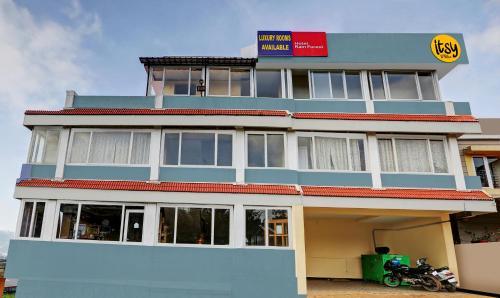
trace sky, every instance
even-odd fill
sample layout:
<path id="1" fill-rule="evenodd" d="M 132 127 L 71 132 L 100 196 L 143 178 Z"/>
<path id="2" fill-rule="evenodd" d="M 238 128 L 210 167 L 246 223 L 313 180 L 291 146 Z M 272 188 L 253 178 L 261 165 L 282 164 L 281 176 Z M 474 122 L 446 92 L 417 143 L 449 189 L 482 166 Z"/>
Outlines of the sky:
<path id="1" fill-rule="evenodd" d="M 480 117 L 500 117 L 500 0 L 479 1 L 461 0 L 442 1 L 419 0 L 404 1 L 310 0 L 306 1 L 286 0 L 281 1 L 261 0 L 164 1 L 56 0 L 47 1 L 31 0 L 0 0 L 0 124 L 4 137 L 0 152 L 0 230 L 14 231 L 19 205 L 13 197 L 15 182 L 27 157 L 30 131 L 22 125 L 24 109 L 55 109 L 63 107 L 66 90 L 73 90 L 82 95 L 144 95 L 146 84 L 145 72 L 138 60 L 138 56 L 193 55 L 238 56 L 240 48 L 255 43 L 257 30 L 322 31 L 330 32 L 447 32 L 464 34 L 470 64 L 459 66 L 440 81 L 443 100 L 470 101 L 473 113 Z"/>

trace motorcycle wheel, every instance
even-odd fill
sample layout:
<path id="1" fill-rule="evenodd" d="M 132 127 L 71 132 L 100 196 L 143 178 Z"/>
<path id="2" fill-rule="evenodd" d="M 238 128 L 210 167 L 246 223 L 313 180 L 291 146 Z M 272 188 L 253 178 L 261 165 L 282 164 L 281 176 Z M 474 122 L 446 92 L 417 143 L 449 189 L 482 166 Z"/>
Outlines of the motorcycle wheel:
<path id="1" fill-rule="evenodd" d="M 384 285 L 385 285 L 392 288 L 398 287 L 400 285 L 401 281 L 399 278 L 394 275 L 390 274 L 386 274 L 388 275 L 385 275 L 383 281 Z"/>
<path id="2" fill-rule="evenodd" d="M 456 290 L 456 285 L 448 284 L 446 285 L 445 286 L 446 290 L 449 292 L 455 292 Z"/>
<path id="3" fill-rule="evenodd" d="M 439 280 L 435 277 L 431 275 L 425 275 L 423 276 L 422 277 L 422 285 L 425 290 L 432 292 L 438 292 L 441 288 L 441 284 Z"/>

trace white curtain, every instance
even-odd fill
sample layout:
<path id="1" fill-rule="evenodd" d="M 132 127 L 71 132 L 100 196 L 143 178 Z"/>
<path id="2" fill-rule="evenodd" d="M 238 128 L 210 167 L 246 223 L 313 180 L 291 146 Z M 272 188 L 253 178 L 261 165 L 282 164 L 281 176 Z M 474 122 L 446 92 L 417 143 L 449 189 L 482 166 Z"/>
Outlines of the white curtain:
<path id="1" fill-rule="evenodd" d="M 69 163 L 86 163 L 87 161 L 87 155 L 90 138 L 90 133 L 88 132 L 76 132 L 73 136 L 72 148 L 71 151 Z"/>
<path id="2" fill-rule="evenodd" d="M 347 147 L 346 139 L 335 138 L 315 137 L 316 155 L 316 161 L 317 169 L 344 170 L 349 170 L 348 160 Z"/>
<path id="3" fill-rule="evenodd" d="M 378 139 L 379 154 L 381 169 L 381 171 L 386 172 L 395 172 L 396 170 L 393 151 L 392 144 L 392 140 L 390 139 Z"/>
<path id="4" fill-rule="evenodd" d="M 400 172 L 431 172 L 428 152 L 427 140 L 419 140 L 397 139 L 395 141 L 398 163 L 398 167 Z"/>
<path id="5" fill-rule="evenodd" d="M 446 173 L 448 172 L 447 163 L 444 145 L 443 141 L 439 140 L 432 140 L 430 141 L 432 156 L 433 160 L 434 172 L 439 173 Z"/>
<path id="6" fill-rule="evenodd" d="M 124 164 L 128 163 L 128 156 L 131 132 L 94 132 L 92 138 L 91 149 L 90 147 L 89 163 L 97 163 L 120 164 Z"/>
<path id="7" fill-rule="evenodd" d="M 363 140 L 355 139 L 351 139 L 350 142 L 350 150 L 351 158 L 352 170 L 355 171 L 362 171 L 366 170 L 364 154 L 364 147 Z"/>
<path id="8" fill-rule="evenodd" d="M 131 156 L 130 161 L 131 164 L 149 164 L 150 144 L 150 139 L 151 133 L 133 133 L 133 140 Z"/>
<path id="9" fill-rule="evenodd" d="M 299 169 L 311 169 L 313 168 L 312 157 L 312 138 L 310 137 L 299 137 L 298 140 L 298 157 Z"/>
<path id="10" fill-rule="evenodd" d="M 51 164 L 55 164 L 57 160 L 57 156 L 59 139 L 59 131 L 53 130 L 48 130 L 47 133 L 47 143 L 45 148 L 45 152 L 43 160 L 43 163 Z"/>

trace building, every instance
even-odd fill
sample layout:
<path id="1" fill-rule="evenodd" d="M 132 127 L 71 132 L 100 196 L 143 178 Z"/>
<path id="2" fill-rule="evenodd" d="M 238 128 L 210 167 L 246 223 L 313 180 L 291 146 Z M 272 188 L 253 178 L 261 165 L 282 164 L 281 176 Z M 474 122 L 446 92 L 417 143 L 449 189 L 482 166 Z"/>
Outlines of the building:
<path id="1" fill-rule="evenodd" d="M 488 213 L 462 219 L 463 212 L 453 216 L 452 226 L 454 231 L 454 238 L 456 246 L 457 259 L 461 278 L 461 287 L 468 290 L 490 293 L 500 294 L 500 286 L 496 281 L 500 273 L 500 262 L 498 255 L 500 248 L 500 213 Z M 476 175 L 480 177 L 481 185 L 486 192 L 496 200 L 498 209 L 500 197 L 500 119 L 496 118 L 491 119 L 478 119 L 482 130 L 482 134 L 466 134 L 461 136 L 458 141 L 465 175 Z"/>
<path id="2" fill-rule="evenodd" d="M 457 136 L 480 133 L 480 126 L 466 102 L 443 101 L 438 82 L 457 66 L 469 63 L 462 34 L 336 34 L 292 32 L 259 32 L 258 57 L 141 57 L 147 75 L 146 96 L 84 96 L 68 90 L 64 108 L 57 110 L 26 110 L 23 124 L 33 132 L 27 163 L 23 165 L 14 195 L 21 203 L 16 239 L 11 242 L 6 276 L 19 279 L 18 297 L 272 297 L 304 297 L 307 293 L 307 278 L 361 278 L 361 254 L 372 254 L 375 246 L 389 246 L 392 252 L 409 255 L 412 260 L 425 255 L 436 266 L 447 265 L 457 273 L 457 264 L 449 216 L 458 212 L 496 212 L 495 201 L 481 189 L 480 177 L 462 172 Z"/>

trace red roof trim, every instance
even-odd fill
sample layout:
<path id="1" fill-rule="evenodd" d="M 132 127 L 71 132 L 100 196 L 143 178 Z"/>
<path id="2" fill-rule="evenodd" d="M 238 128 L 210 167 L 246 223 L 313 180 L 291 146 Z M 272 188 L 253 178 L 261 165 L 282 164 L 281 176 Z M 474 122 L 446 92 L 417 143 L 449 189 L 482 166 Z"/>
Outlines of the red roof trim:
<path id="1" fill-rule="evenodd" d="M 300 193 L 294 186 L 290 185 L 239 184 L 219 183 L 197 183 L 171 182 L 151 183 L 136 181 L 108 181 L 86 180 L 74 180 L 56 181 L 44 179 L 32 179 L 18 182 L 16 186 L 23 187 L 73 188 L 84 189 L 115 190 L 142 191 L 183 192 L 220 193 L 257 194 L 282 195 L 299 195 Z M 435 189 L 381 189 L 340 187 L 301 186 L 304 196 L 345 197 L 374 198 L 415 199 L 456 200 L 492 200 L 490 196 L 480 190 L 466 191 Z"/>
<path id="2" fill-rule="evenodd" d="M 440 115 L 418 114 L 384 114 L 376 113 L 378 114 L 356 113 L 304 113 L 301 112 L 292 114 L 295 119 L 317 119 L 340 120 L 365 120 L 388 121 L 419 121 L 442 122 L 477 122 L 476 118 L 470 115 Z"/>
<path id="3" fill-rule="evenodd" d="M 222 109 L 114 109 L 108 108 L 104 109 L 98 108 L 78 108 L 74 109 L 54 110 L 29 110 L 25 111 L 25 115 L 189 115 L 220 116 L 275 116 L 284 117 L 288 116 L 288 112 L 280 110 L 256 110 Z"/>

